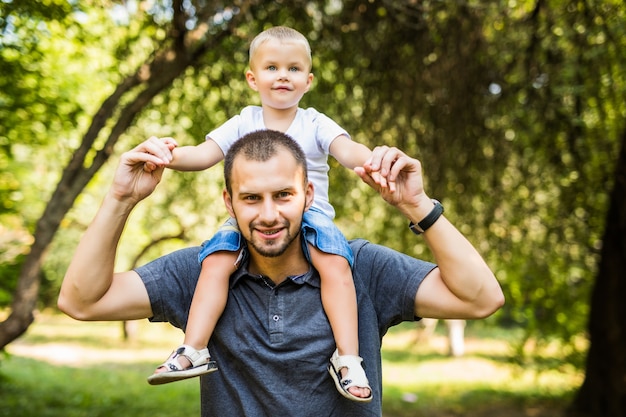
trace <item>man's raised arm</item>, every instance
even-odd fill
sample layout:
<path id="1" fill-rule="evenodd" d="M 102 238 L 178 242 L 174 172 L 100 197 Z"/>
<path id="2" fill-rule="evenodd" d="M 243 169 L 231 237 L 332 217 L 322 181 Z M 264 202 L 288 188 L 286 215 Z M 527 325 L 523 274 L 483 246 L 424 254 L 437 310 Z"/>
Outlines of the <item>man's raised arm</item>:
<path id="1" fill-rule="evenodd" d="M 105 197 L 99 210 L 81 240 L 77 248 L 64 278 L 58 300 L 59 309 L 74 318 L 81 320 L 125 320 L 151 317 L 152 312 L 146 290 L 138 275 L 134 272 L 114 273 L 114 264 L 119 240 L 130 213 L 137 203 L 152 193 L 161 179 L 163 168 L 172 159 L 171 150 L 175 144 L 152 137 L 131 150 L 123 154 L 110 189 Z"/>
<path id="2" fill-rule="evenodd" d="M 355 168 L 355 172 L 390 204 L 396 207 L 416 226 L 423 221 L 433 212 L 432 218 L 437 218 L 422 235 L 433 254 L 438 267 L 428 275 L 417 291 L 415 302 L 415 314 L 420 317 L 472 319 L 490 316 L 504 304 L 504 298 L 501 288 L 494 275 L 482 257 L 470 242 L 441 214 L 437 217 L 438 210 L 433 211 L 435 204 L 424 191 L 421 162 L 416 159 L 411 158 L 398 149 L 384 146 L 374 149 L 371 160 L 362 167 Z M 386 179 L 387 183 L 382 183 L 376 174 Z"/>

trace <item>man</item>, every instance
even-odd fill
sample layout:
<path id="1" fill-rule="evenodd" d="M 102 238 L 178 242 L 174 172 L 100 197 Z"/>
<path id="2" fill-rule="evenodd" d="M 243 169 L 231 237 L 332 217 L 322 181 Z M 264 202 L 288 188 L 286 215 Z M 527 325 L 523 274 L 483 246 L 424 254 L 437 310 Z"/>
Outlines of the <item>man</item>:
<path id="1" fill-rule="evenodd" d="M 228 211 L 237 221 L 248 248 L 242 267 L 231 276 L 227 305 L 208 346 L 221 368 L 201 378 L 202 417 L 277 416 L 381 416 L 382 384 L 380 350 L 382 337 L 390 326 L 419 317 L 475 319 L 489 316 L 504 303 L 501 289 L 494 276 L 477 251 L 443 215 L 441 206 L 430 199 L 424 191 L 420 163 L 394 148 L 379 147 L 374 150 L 371 161 L 355 170 L 362 179 L 409 219 L 428 244 L 439 265 L 434 265 L 361 240 L 350 242 L 355 258 L 353 271 L 359 310 L 359 343 L 373 391 L 373 402 L 355 403 L 340 396 L 327 372 L 327 363 L 319 358 L 329 357 L 335 348 L 332 332 L 321 305 L 318 274 L 310 266 L 303 252 L 300 231 L 301 214 L 311 205 L 314 191 L 306 176 L 306 161 L 301 150 L 289 137 L 275 131 L 258 131 L 245 136 L 234 145 L 226 156 L 224 168 L 226 187 L 223 196 Z M 163 257 L 133 271 L 114 273 L 113 268 L 118 241 L 132 208 L 152 192 L 160 180 L 164 165 L 170 160 L 172 144 L 152 138 L 123 155 L 112 186 L 96 216 L 79 245 L 65 277 L 58 302 L 61 310 L 78 320 L 122 320 L 148 318 L 153 321 L 168 321 L 175 326 L 185 329 L 188 310 L 200 269 L 197 259 L 198 247 L 185 249 Z"/>

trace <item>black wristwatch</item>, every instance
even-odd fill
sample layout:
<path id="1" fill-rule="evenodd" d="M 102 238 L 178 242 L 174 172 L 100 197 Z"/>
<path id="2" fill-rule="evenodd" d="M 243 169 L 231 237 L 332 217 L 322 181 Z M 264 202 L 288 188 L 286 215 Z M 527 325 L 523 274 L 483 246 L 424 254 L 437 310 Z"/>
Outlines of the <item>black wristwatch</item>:
<path id="1" fill-rule="evenodd" d="M 412 222 L 409 223 L 409 228 L 414 234 L 419 235 L 423 233 L 435 223 L 444 212 L 444 208 L 438 200 L 432 199 L 433 204 L 434 202 L 434 207 L 428 215 L 422 220 L 416 224 Z"/>

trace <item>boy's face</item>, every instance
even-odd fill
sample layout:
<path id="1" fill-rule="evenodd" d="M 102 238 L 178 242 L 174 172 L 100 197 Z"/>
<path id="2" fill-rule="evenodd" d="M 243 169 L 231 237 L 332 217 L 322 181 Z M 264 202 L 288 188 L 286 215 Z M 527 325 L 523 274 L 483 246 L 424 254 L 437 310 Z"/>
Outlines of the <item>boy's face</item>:
<path id="1" fill-rule="evenodd" d="M 241 233 L 248 243 L 248 247 L 252 254 L 256 254 L 266 257 L 276 257 L 286 254 L 296 253 L 301 256 L 301 247 L 298 240 L 303 214 L 312 204 L 314 193 L 312 183 L 304 184 L 304 173 L 302 167 L 298 166 L 292 155 L 286 149 L 281 149 L 275 156 L 266 161 L 256 161 L 248 160 L 242 155 L 237 156 L 234 161 L 231 176 L 231 195 L 224 191 L 224 199 L 230 215 L 236 219 Z"/>
<path id="2" fill-rule="evenodd" d="M 314 76 L 310 71 L 310 60 L 305 47 L 297 42 L 285 42 L 274 39 L 270 39 L 259 46 L 251 60 L 251 68 L 246 74 L 246 78 L 250 87 L 259 93 L 263 105 L 280 110 L 296 107 L 303 96 L 309 89 Z"/>

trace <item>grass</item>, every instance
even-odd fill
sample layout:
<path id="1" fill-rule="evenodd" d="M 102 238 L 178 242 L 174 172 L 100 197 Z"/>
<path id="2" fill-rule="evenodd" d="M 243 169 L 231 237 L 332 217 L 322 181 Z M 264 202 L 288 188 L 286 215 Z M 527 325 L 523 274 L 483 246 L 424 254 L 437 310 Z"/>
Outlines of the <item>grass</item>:
<path id="1" fill-rule="evenodd" d="M 148 385 L 144 379 L 173 347 L 182 340 L 182 333 L 165 325 L 140 322 L 137 339 L 130 342 L 122 340 L 121 323 L 80 323 L 60 315 L 44 314 L 39 316 L 27 335 L 8 346 L 8 353 L 0 363 L 0 417 L 124 417 L 199 416 L 199 391 L 197 379 L 155 387 Z M 512 364 L 508 359 L 510 352 L 505 334 L 490 335 L 468 326 L 466 333 L 466 354 L 459 358 L 447 357 L 446 337 L 437 333 L 427 341 L 415 343 L 417 332 L 414 324 L 406 323 L 392 330 L 385 338 L 383 353 L 384 385 L 384 417 L 457 417 L 555 417 L 570 400 L 573 393 L 583 380 L 581 372 L 569 367 L 557 356 L 552 359 L 556 366 L 539 372 Z"/>
<path id="2" fill-rule="evenodd" d="M 0 416 L 13 417 L 55 417 L 59 416 L 72 417 L 144 416 L 160 417 L 173 416 L 199 416 L 199 406 L 197 382 L 176 384 L 163 388 L 150 388 L 145 381 L 145 366 L 115 367 L 93 367 L 79 368 L 50 365 L 40 361 L 18 357 L 14 357 L 1 367 L 3 372 L 10 372 L 10 377 L 5 375 L 0 385 L 1 389 L 0 398 Z"/>
<path id="3" fill-rule="evenodd" d="M 479 327 L 473 330 L 471 322 L 467 327 L 465 340 L 466 354 L 458 359 L 447 356 L 447 340 L 440 332 L 425 343 L 416 343 L 415 324 L 404 323 L 393 330 L 384 340 L 383 355 L 384 385 L 384 409 L 386 417 L 456 416 L 489 417 L 557 417 L 570 402 L 573 394 L 582 381 L 583 374 L 557 356 L 552 358 L 555 365 L 548 369 L 537 370 L 531 367 L 521 367 L 510 360 L 511 350 L 509 340 L 515 336 L 501 331 L 487 331 Z"/>

